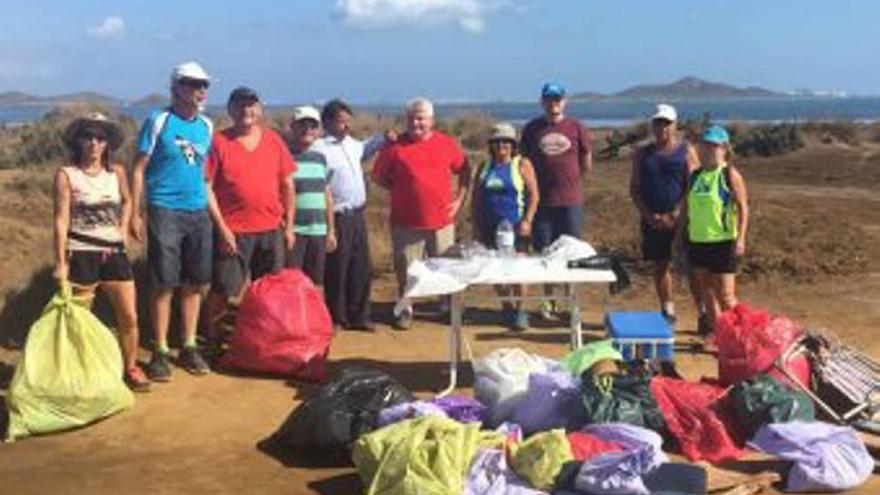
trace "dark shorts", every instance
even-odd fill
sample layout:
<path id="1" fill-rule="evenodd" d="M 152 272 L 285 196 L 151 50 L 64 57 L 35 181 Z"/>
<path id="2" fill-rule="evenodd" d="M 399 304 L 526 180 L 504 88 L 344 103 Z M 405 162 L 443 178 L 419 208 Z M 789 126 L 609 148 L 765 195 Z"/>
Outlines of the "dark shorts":
<path id="1" fill-rule="evenodd" d="M 672 249 L 675 237 L 675 230 L 658 230 L 650 227 L 649 225 L 642 223 L 641 226 L 642 242 L 641 246 L 644 260 L 653 261 L 669 261 L 672 257 Z"/>
<path id="2" fill-rule="evenodd" d="M 215 247 L 212 286 L 212 291 L 228 297 L 238 296 L 248 279 L 256 280 L 265 275 L 279 271 L 283 267 L 284 257 L 284 241 L 281 229 L 276 229 L 271 231 L 236 235 L 237 253 L 231 256 L 219 251 L 220 242 L 215 238 Z"/>
<path id="3" fill-rule="evenodd" d="M 320 286 L 324 286 L 324 278 L 326 262 L 327 248 L 326 244 L 327 240 L 326 236 L 322 235 L 297 235 L 293 250 L 288 253 L 286 262 L 286 266 L 299 268 L 310 278 L 315 285 Z"/>
<path id="4" fill-rule="evenodd" d="M 725 241 L 714 243 L 688 243 L 688 257 L 691 267 L 696 268 L 704 268 L 715 274 L 735 274 L 737 269 L 737 258 L 735 252 L 735 241 Z"/>
<path id="5" fill-rule="evenodd" d="M 131 264 L 125 252 L 117 250 L 106 250 L 104 251 L 70 251 L 68 258 L 69 270 L 68 277 L 71 282 L 78 285 L 93 285 L 100 282 L 117 281 L 130 281 L 134 278 Z"/>
<path id="6" fill-rule="evenodd" d="M 213 253 L 212 249 L 213 227 L 207 210 L 195 211 L 174 210 L 160 207 L 150 207 L 148 211 L 148 270 L 152 288 L 170 288 L 186 285 L 194 286 L 208 284 L 211 279 Z"/>
<path id="7" fill-rule="evenodd" d="M 540 252 L 563 235 L 567 235 L 577 238 L 581 237 L 583 222 L 583 209 L 581 205 L 559 206 L 539 206 L 534 221 L 532 236 L 532 243 L 536 252 Z"/>
<path id="8" fill-rule="evenodd" d="M 478 233 L 478 241 L 485 246 L 491 249 L 497 249 L 496 242 L 496 229 L 481 229 Z M 530 246 L 530 239 L 526 237 L 523 237 L 517 234 L 515 237 L 515 244 L 514 242 L 515 251 L 521 253 L 528 253 Z M 514 229 L 518 232 L 518 224 Z"/>

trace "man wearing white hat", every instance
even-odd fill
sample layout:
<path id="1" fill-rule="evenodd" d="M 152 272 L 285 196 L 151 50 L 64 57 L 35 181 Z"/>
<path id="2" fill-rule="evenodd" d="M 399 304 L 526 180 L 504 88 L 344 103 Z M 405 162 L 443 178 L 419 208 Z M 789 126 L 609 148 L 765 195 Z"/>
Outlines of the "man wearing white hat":
<path id="1" fill-rule="evenodd" d="M 334 221 L 333 200 L 329 184 L 330 173 L 325 155 L 312 146 L 320 136 L 321 116 L 317 109 L 311 106 L 299 106 L 294 109 L 290 124 L 291 149 L 298 164 L 298 170 L 294 176 L 296 195 L 296 213 L 294 223 L 297 241 L 288 257 L 288 265 L 297 267 L 304 271 L 317 286 L 323 286 L 327 254 L 335 251 L 337 244 Z"/>
<path id="2" fill-rule="evenodd" d="M 691 172 L 699 167 L 699 159 L 693 147 L 679 138 L 676 126 L 678 116 L 675 108 L 667 104 L 659 104 L 650 118 L 653 141 L 639 149 L 633 159 L 630 187 L 631 197 L 640 214 L 643 258 L 654 263 L 654 280 L 663 315 L 672 324 L 676 319 L 674 304 L 672 300 L 673 286 L 671 263 L 676 227 L 687 188 L 687 181 Z"/>
<path id="3" fill-rule="evenodd" d="M 167 339 L 173 293 L 179 289 L 184 343 L 179 355 L 179 363 L 189 372 L 200 375 L 211 371 L 196 347 L 196 334 L 202 296 L 210 281 L 212 268 L 212 225 L 208 210 L 205 165 L 211 146 L 213 123 L 201 113 L 206 100 L 210 77 L 197 62 L 186 62 L 175 67 L 170 76 L 171 106 L 166 109 L 154 111 L 145 121 L 140 132 L 133 177 L 133 214 L 131 226 L 133 236 L 139 240 L 144 238 L 141 205 L 142 195 L 146 192 L 148 215 L 147 235 L 148 243 L 147 262 L 152 291 L 151 308 L 155 341 L 155 350 L 146 371 L 153 381 L 168 381 L 171 377 L 169 350 Z"/>

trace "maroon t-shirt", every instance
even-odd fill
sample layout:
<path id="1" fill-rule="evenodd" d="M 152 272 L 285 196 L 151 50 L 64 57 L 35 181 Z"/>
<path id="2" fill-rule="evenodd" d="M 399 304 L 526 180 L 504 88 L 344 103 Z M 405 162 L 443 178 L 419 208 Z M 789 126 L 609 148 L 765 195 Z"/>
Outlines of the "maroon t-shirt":
<path id="1" fill-rule="evenodd" d="M 522 131 L 521 152 L 530 159 L 534 167 L 540 192 L 541 203 L 551 206 L 569 206 L 581 204 L 583 199 L 580 170 L 579 157 L 592 147 L 592 133 L 576 119 L 566 118 L 555 124 L 548 122 L 543 116 L 529 122 Z"/>

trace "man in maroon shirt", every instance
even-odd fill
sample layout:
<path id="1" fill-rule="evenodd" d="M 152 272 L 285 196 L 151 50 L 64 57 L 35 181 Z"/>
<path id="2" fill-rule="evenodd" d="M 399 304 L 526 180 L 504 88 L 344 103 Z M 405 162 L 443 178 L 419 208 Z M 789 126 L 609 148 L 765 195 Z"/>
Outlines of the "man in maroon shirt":
<path id="1" fill-rule="evenodd" d="M 453 245 L 455 237 L 454 224 L 468 191 L 470 171 L 466 155 L 452 137 L 433 129 L 434 123 L 433 105 L 426 98 L 415 98 L 406 105 L 406 132 L 393 144 L 386 146 L 377 158 L 372 171 L 373 180 L 380 186 L 389 190 L 391 195 L 391 219 L 394 269 L 397 277 L 399 297 L 405 289 L 407 268 L 412 262 L 425 256 L 439 256 Z M 408 329 L 412 321 L 412 308 L 408 305 L 396 318 L 395 329 Z M 456 196 L 452 194 L 452 175 L 458 175 L 458 190 Z"/>
<path id="2" fill-rule="evenodd" d="M 539 188 L 541 200 L 533 225 L 532 241 L 534 249 L 539 252 L 551 244 L 562 235 L 569 235 L 577 238 L 581 236 L 583 220 L 583 195 L 582 176 L 592 171 L 592 134 L 580 121 L 565 116 L 564 111 L 566 106 L 565 89 L 557 83 L 546 83 L 541 90 L 541 99 L 544 115 L 529 122 L 524 128 L 521 143 L 521 152 L 533 163 Z M 547 316 L 552 312 L 552 306 L 545 301 L 541 306 L 542 315 Z"/>

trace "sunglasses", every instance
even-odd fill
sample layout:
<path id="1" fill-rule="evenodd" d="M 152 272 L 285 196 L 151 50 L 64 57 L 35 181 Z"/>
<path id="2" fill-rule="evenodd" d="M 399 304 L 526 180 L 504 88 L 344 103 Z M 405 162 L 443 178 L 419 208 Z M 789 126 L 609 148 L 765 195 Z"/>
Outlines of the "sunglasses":
<path id="1" fill-rule="evenodd" d="M 86 130 L 81 132 L 79 136 L 80 140 L 85 141 L 98 140 L 96 141 L 106 142 L 108 138 L 106 134 L 100 131 L 90 130 Z"/>
<path id="2" fill-rule="evenodd" d="M 318 129 L 321 125 L 317 122 L 310 118 L 300 119 L 301 120 L 293 121 L 298 125 L 303 127 L 306 129 Z"/>
<path id="3" fill-rule="evenodd" d="M 195 79 L 190 79 L 185 78 L 178 81 L 183 86 L 192 89 L 207 89 L 210 85 L 208 81 Z"/>

